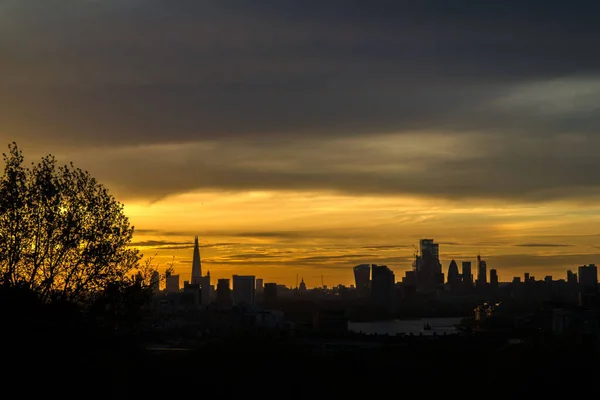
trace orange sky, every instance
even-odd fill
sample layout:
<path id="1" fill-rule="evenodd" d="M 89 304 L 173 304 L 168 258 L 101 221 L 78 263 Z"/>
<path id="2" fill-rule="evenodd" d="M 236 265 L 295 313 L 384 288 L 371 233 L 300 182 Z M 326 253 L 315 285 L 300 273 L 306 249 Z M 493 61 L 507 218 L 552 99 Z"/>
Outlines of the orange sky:
<path id="1" fill-rule="evenodd" d="M 507 281 L 528 271 L 538 279 L 551 274 L 555 279 L 564 278 L 568 269 L 600 260 L 597 242 L 598 234 L 595 228 L 600 217 L 590 206 L 573 204 L 501 205 L 484 207 L 447 201 L 397 197 L 356 197 L 322 193 L 259 191 L 234 193 L 202 192 L 175 196 L 153 203 L 127 203 L 125 209 L 137 231 L 134 241 L 146 256 L 156 255 L 155 262 L 161 268 L 174 259 L 176 271 L 183 280 L 190 279 L 193 235 L 200 236 L 203 272 L 209 270 L 214 278 L 231 278 L 231 274 L 250 274 L 290 286 L 295 285 L 296 275 L 311 287 L 320 285 L 322 273 L 325 285 L 353 284 L 352 266 L 362 263 L 381 263 L 391 267 L 399 280 L 410 266 L 414 248 L 420 238 L 434 238 L 440 245 L 440 255 L 445 273 L 450 260 L 473 261 L 479 252 L 488 262 L 488 268 L 497 268 L 501 281 Z"/>

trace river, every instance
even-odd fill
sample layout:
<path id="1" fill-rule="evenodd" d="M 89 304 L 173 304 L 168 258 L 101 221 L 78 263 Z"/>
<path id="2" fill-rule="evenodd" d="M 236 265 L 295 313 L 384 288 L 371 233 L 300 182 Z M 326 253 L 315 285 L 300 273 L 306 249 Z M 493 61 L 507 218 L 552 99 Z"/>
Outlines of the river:
<path id="1" fill-rule="evenodd" d="M 454 334 L 458 332 L 455 325 L 460 323 L 461 318 L 422 318 L 424 319 L 394 320 L 370 322 L 349 322 L 348 327 L 349 331 L 368 334 L 387 334 L 391 335 L 402 334 L 414 334 L 433 335 Z M 431 330 L 425 330 L 424 328 L 427 323 L 431 326 Z"/>

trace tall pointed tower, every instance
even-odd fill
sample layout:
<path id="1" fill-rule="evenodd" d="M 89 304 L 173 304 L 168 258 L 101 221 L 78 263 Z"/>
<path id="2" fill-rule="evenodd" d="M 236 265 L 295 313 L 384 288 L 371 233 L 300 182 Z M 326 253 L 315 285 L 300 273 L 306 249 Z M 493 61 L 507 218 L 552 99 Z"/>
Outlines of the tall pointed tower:
<path id="1" fill-rule="evenodd" d="M 200 252 L 199 249 L 198 236 L 195 237 L 194 247 L 192 267 L 191 282 L 193 284 L 201 284 L 202 273 L 201 266 Z"/>

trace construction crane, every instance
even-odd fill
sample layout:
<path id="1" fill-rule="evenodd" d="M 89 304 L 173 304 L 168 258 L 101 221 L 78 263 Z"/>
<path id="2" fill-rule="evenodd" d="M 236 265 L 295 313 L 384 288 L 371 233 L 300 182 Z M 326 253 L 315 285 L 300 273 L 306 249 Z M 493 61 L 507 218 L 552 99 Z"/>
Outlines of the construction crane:
<path id="1" fill-rule="evenodd" d="M 419 253 L 417 248 L 413 243 L 412 245 L 415 250 L 415 257 L 417 257 Z"/>

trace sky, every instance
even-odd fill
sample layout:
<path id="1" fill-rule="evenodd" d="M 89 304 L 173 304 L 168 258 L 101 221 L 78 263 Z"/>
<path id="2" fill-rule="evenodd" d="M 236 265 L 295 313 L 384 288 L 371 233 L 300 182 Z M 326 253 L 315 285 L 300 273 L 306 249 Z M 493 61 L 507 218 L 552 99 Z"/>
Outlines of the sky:
<path id="1" fill-rule="evenodd" d="M 89 171 L 122 203 L 136 231 L 133 243 L 162 270 L 171 261 L 183 280 L 190 279 L 193 237 L 199 235 L 204 268 L 216 279 L 244 273 L 292 286 L 302 277 L 309 287 L 353 283 L 352 266 L 363 263 L 387 264 L 399 280 L 410 266 L 419 238 L 434 238 L 439 244 L 444 273 L 451 259 L 473 261 L 479 252 L 504 282 L 528 272 L 539 279 L 551 274 L 556 280 L 580 265 L 600 262 L 600 52 L 600 2 L 566 1 L 328 0 L 2 0 L 0 8 L 0 144 L 15 141 L 32 161 L 49 153 Z"/>

